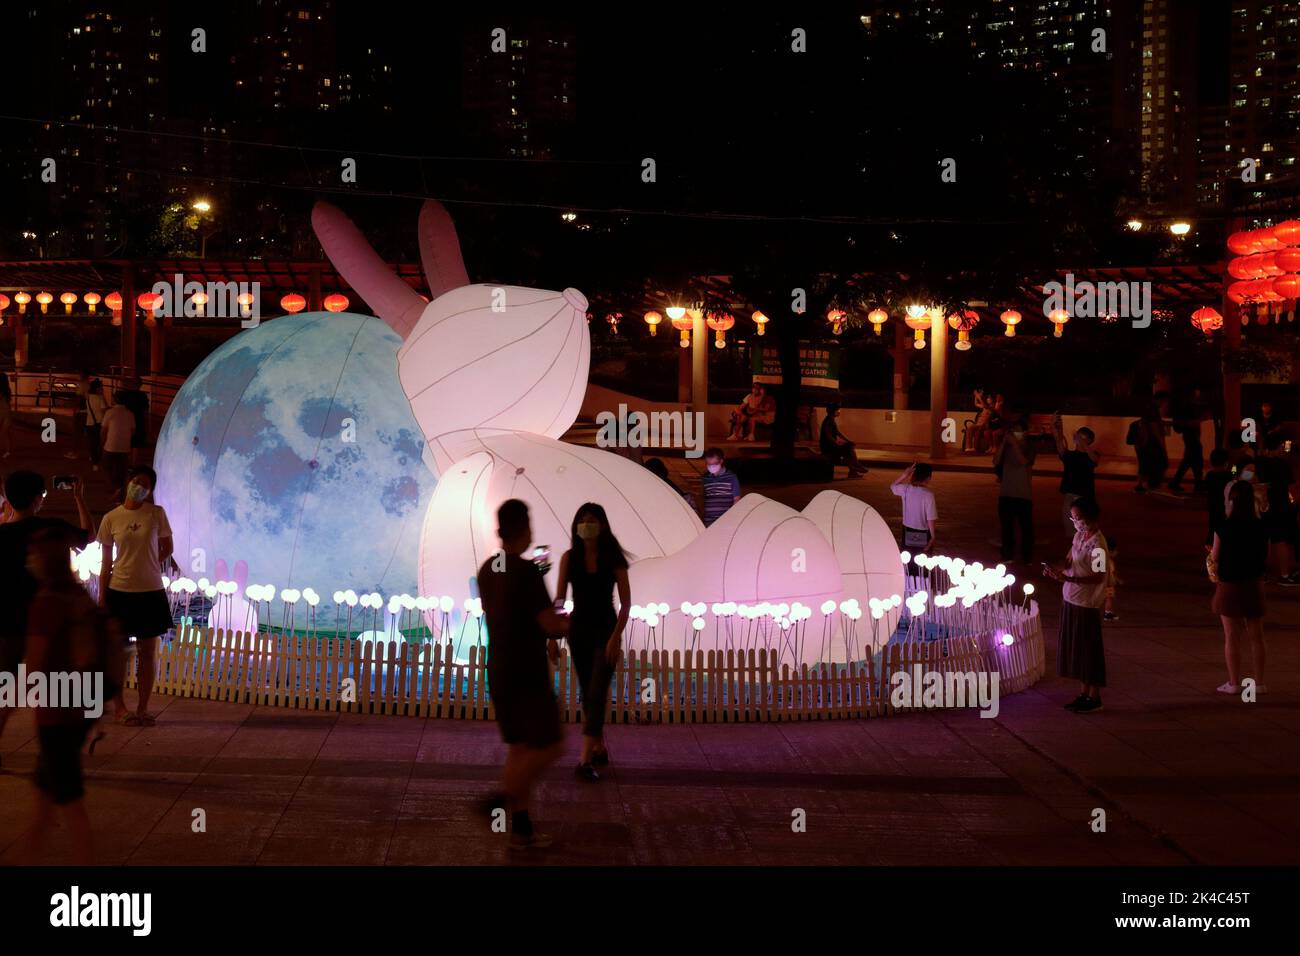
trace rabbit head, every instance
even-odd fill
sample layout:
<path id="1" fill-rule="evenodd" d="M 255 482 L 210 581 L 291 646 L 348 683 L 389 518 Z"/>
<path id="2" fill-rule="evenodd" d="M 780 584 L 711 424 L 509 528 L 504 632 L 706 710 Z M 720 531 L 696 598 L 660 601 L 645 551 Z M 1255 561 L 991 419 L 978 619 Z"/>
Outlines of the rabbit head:
<path id="1" fill-rule="evenodd" d="M 440 471 L 475 450 L 479 435 L 517 430 L 558 439 L 576 420 L 585 391 L 590 359 L 590 339 L 586 321 L 587 300 L 576 288 L 557 292 L 500 285 L 469 285 L 451 219 L 440 204 L 426 201 L 419 219 L 421 257 L 434 299 L 428 303 L 387 267 L 348 218 L 329 204 L 317 203 L 312 215 L 314 229 L 332 263 L 359 294 L 405 340 L 398 354 L 399 378 Z"/>

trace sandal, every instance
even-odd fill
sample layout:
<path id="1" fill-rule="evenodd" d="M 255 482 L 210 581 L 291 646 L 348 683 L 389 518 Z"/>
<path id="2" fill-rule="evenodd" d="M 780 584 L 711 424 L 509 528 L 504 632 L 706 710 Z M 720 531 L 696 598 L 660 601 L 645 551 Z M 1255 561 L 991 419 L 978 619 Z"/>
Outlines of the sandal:
<path id="1" fill-rule="evenodd" d="M 133 712 L 132 712 L 119 719 L 122 724 L 129 727 L 139 727 L 143 725 L 143 721 L 139 715 Z"/>
<path id="2" fill-rule="evenodd" d="M 145 714 L 137 714 L 136 716 L 140 725 L 148 727 L 155 726 L 157 721 L 155 715 Z"/>

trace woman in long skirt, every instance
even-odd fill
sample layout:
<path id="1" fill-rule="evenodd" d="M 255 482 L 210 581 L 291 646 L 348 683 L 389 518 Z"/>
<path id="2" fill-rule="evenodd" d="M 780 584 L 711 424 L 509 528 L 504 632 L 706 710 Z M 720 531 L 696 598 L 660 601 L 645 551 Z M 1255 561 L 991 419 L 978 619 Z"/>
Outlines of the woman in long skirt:
<path id="1" fill-rule="evenodd" d="M 1075 533 L 1067 560 L 1062 566 L 1042 565 L 1046 576 L 1063 584 L 1058 651 L 1058 675 L 1081 681 L 1080 694 L 1065 707 L 1076 713 L 1092 713 L 1102 709 L 1100 690 L 1106 683 L 1105 659 L 1102 638 L 1103 611 L 1109 574 L 1109 556 L 1107 543 L 1099 527 L 1100 509 L 1094 499 L 1078 499 L 1071 507 L 1070 516 Z"/>

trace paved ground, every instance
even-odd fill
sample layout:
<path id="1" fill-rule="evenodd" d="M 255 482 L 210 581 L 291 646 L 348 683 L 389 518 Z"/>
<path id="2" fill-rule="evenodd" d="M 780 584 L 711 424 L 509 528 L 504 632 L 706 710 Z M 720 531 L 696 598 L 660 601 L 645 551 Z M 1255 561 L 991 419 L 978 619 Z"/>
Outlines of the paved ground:
<path id="1" fill-rule="evenodd" d="M 1223 676 L 1221 632 L 1210 612 L 1200 544 L 1205 513 L 1192 501 L 1132 494 L 1127 482 L 1102 482 L 1103 526 L 1121 543 L 1121 621 L 1105 631 L 1111 680 L 1102 714 L 1078 717 L 1060 709 L 1076 689 L 1051 675 L 1028 692 L 1005 699 L 995 721 L 962 712 L 822 724 L 610 728 L 614 765 L 600 785 L 581 784 L 572 778 L 577 729 L 569 728 L 569 753 L 541 787 L 536 817 L 560 837 L 556 847 L 515 862 L 781 864 L 1300 863 L 1300 594 L 1269 587 L 1269 693 L 1253 705 L 1213 693 Z M 502 752 L 492 725 L 392 718 L 313 715 L 209 702 L 164 700 L 160 724 L 149 730 L 114 729 L 88 764 L 90 804 L 102 859 L 109 863 L 493 863 L 510 858 L 502 843 L 473 812 L 471 799 L 489 786 Z M 934 478 L 941 511 L 941 549 L 970 559 L 994 557 L 996 487 L 988 474 L 942 472 Z M 9 861 L 27 809 L 35 747 L 25 714 L 0 737 L 0 863 Z M 1066 542 L 1053 478 L 1035 482 L 1040 554 L 1063 552 Z M 865 479 L 835 486 L 866 499 L 897 523 L 897 503 L 887 489 L 894 472 L 875 468 Z M 1043 585 L 1050 674 L 1054 672 L 1055 586 Z M 800 508 L 820 486 L 763 491 Z M 1108 811 L 1104 835 L 1088 828 L 1094 807 Z M 195 807 L 207 812 L 207 833 L 190 831 Z M 791 832 L 792 812 L 807 812 L 807 833 Z M 61 833 L 49 860 L 67 860 Z"/>

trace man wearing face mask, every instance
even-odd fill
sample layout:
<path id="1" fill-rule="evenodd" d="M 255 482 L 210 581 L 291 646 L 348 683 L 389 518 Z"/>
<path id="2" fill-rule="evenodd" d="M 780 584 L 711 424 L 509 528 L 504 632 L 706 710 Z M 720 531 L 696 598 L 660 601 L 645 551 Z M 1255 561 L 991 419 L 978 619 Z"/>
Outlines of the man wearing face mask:
<path id="1" fill-rule="evenodd" d="M 155 667 L 159 638 L 172 627 L 172 616 L 162 579 L 162 569 L 172 552 L 172 532 L 164 509 L 152 502 L 157 475 L 151 467 L 140 465 L 130 470 L 123 504 L 106 514 L 102 520 L 98 536 L 103 552 L 101 564 L 99 601 L 117 620 L 124 635 L 135 637 L 138 656 L 138 704 L 135 712 L 128 715 L 122 695 L 115 698 L 115 717 L 129 726 L 151 726 L 157 721 L 146 710 L 155 681 Z"/>
<path id="2" fill-rule="evenodd" d="M 702 519 L 705 526 L 709 526 L 729 510 L 740 499 L 740 485 L 737 476 L 726 468 L 724 454 L 721 449 L 714 447 L 705 451 L 706 474 L 702 476 L 702 492 L 703 498 Z"/>

